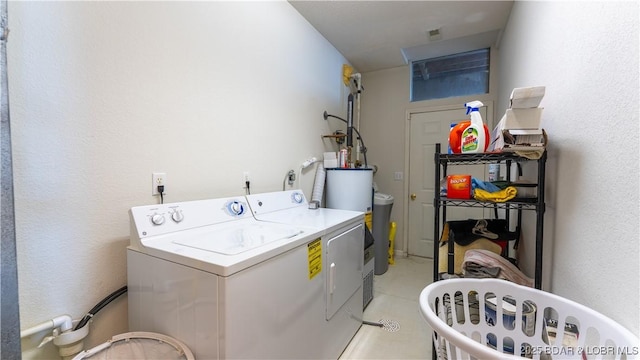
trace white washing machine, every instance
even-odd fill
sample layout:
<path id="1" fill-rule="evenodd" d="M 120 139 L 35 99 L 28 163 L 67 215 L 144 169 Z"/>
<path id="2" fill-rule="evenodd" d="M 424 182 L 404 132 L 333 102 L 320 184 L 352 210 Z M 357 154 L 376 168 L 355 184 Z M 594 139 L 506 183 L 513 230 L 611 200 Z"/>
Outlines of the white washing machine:
<path id="1" fill-rule="evenodd" d="M 320 209 L 309 209 L 309 205 L 302 191 L 298 190 L 284 191 L 247 195 L 247 200 L 255 218 L 263 222 L 286 224 L 293 226 L 313 227 L 320 232 L 322 252 L 317 254 L 322 257 L 316 261 L 321 266 L 316 268 L 317 276 L 325 283 L 324 304 L 323 314 L 326 321 L 322 327 L 322 343 L 323 351 L 321 358 L 338 358 L 362 324 L 363 304 L 364 221 L 364 213 L 358 211 L 318 208 Z"/>
<path id="2" fill-rule="evenodd" d="M 311 258 L 316 254 L 321 234 L 316 228 L 256 221 L 251 213 L 244 197 L 239 197 L 135 207 L 130 210 L 131 242 L 127 250 L 129 314 L 129 331 L 147 331 L 165 334 L 183 342 L 191 349 L 197 359 L 285 359 L 324 358 L 325 352 L 318 340 L 324 339 L 325 308 L 324 301 L 325 285 L 321 276 L 310 276 Z"/>

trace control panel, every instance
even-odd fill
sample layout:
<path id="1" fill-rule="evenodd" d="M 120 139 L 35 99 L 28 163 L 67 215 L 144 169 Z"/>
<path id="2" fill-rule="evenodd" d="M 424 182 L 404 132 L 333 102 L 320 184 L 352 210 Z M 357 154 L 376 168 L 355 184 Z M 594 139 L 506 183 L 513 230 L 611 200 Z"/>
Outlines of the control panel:
<path id="1" fill-rule="evenodd" d="M 172 222 L 177 224 L 183 221 L 185 217 L 183 210 L 179 204 L 166 204 L 166 206 L 156 206 L 148 209 L 147 218 L 150 223 L 155 226 L 160 226 L 165 224 L 168 220 Z"/>
<path id="2" fill-rule="evenodd" d="M 130 213 L 131 222 L 140 238 L 209 225 L 252 217 L 244 197 L 238 198 L 229 198 L 151 205 L 131 208 Z"/>
<path id="3" fill-rule="evenodd" d="M 259 215 L 282 210 L 294 208 L 307 205 L 307 201 L 302 190 L 288 190 L 286 191 L 282 191 L 249 195 L 246 196 L 250 208 L 254 215 Z"/>

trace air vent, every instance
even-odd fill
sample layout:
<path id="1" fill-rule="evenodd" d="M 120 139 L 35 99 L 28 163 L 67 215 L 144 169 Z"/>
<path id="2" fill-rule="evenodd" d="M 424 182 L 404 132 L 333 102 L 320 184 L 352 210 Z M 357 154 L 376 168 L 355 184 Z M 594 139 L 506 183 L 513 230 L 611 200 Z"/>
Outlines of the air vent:
<path id="1" fill-rule="evenodd" d="M 429 30 L 428 33 L 430 42 L 431 41 L 438 41 L 442 39 L 441 29 L 440 31 L 439 27 L 438 29 Z"/>

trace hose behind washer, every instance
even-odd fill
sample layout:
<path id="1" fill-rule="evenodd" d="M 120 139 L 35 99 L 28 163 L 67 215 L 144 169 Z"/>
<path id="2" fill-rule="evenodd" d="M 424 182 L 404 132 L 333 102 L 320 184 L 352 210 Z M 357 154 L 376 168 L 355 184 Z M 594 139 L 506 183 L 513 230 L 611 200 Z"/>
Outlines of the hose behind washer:
<path id="1" fill-rule="evenodd" d="M 95 314 L 111 302 L 121 295 L 127 292 L 127 287 L 126 285 L 121 288 L 115 291 L 102 300 L 97 304 L 80 320 L 76 326 L 73 331 L 75 331 L 85 326 L 91 319 Z"/>

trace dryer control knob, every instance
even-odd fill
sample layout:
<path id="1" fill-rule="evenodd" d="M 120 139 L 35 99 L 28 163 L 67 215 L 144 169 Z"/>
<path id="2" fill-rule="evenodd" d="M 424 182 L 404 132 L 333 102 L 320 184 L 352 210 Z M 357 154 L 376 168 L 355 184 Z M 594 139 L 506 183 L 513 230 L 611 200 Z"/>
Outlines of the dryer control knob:
<path id="1" fill-rule="evenodd" d="M 303 193 L 298 192 L 294 192 L 292 195 L 292 199 L 294 203 L 300 204 L 303 202 L 304 198 L 302 194 Z"/>
<path id="2" fill-rule="evenodd" d="M 155 213 L 151 217 L 151 222 L 155 225 L 161 225 L 165 222 L 165 218 L 164 215 Z"/>
<path id="3" fill-rule="evenodd" d="M 171 219 L 175 222 L 177 223 L 181 222 L 184 218 L 183 212 L 179 210 L 175 210 L 171 215 Z"/>

